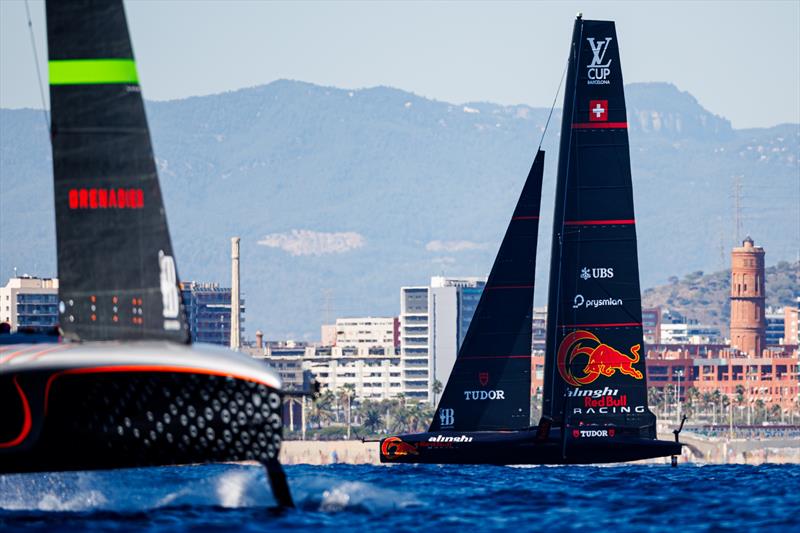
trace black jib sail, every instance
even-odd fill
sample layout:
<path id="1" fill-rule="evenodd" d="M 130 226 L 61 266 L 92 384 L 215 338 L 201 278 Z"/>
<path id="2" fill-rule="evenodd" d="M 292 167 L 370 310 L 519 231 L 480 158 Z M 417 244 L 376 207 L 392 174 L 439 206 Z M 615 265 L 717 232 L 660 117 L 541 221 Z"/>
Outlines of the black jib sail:
<path id="1" fill-rule="evenodd" d="M 655 416 L 648 410 L 637 250 L 626 111 L 617 35 L 613 22 L 577 19 L 574 28 L 565 95 L 558 168 L 548 307 L 545 384 L 543 412 L 558 424 L 607 424 L 638 428 L 641 437 L 654 437 Z"/>
<path id="2" fill-rule="evenodd" d="M 544 151 L 538 151 L 505 235 L 430 427 L 430 432 L 448 429 L 463 431 L 522 429 L 530 426 L 531 348 L 532 320 L 535 266 L 544 158 Z"/>
<path id="3" fill-rule="evenodd" d="M 86 0 L 46 3 L 55 196 L 61 327 L 67 337 L 87 340 L 160 339 L 188 342 L 187 324 L 180 303 L 177 273 L 123 6 L 120 0 Z"/>

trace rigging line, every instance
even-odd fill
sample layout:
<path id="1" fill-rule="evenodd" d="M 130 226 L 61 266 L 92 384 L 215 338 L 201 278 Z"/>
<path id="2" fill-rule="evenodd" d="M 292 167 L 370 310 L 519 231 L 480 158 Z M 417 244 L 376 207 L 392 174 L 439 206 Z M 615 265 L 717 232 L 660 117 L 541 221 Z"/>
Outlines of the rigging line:
<path id="1" fill-rule="evenodd" d="M 42 103 L 42 108 L 48 133 L 50 130 L 50 120 L 46 105 L 40 69 L 38 59 L 38 54 L 36 46 L 28 0 L 25 0 L 25 6 L 29 31 L 36 70 L 40 95 Z"/>
<path id="2" fill-rule="evenodd" d="M 566 160 L 565 164 L 563 198 L 561 209 L 561 226 L 559 236 L 559 252 L 555 309 L 554 315 L 556 324 L 559 320 L 562 277 L 563 249 L 563 241 L 565 229 L 564 220 L 566 209 L 571 153 L 573 132 L 570 128 L 568 135 Z M 569 57 L 575 56 L 575 68 L 574 75 L 576 83 L 572 94 L 570 124 L 573 123 L 577 93 L 577 84 L 580 54 L 580 43 L 582 43 L 584 30 L 583 23 L 581 23 L 580 33 L 577 43 L 573 42 Z M 556 388 L 555 382 L 556 378 L 556 365 L 551 365 L 550 393 L 551 403 L 551 412 L 553 412 L 554 393 Z M 556 338 L 558 334 L 558 328 L 554 325 L 551 331 L 548 324 L 548 333 L 553 330 L 552 350 L 556 349 Z M 562 431 L 566 423 L 566 409 L 562 409 L 561 423 Z M 566 399 L 566 387 L 563 395 Z M 565 107 L 567 96 L 565 93 Z"/>
<path id="3" fill-rule="evenodd" d="M 569 63 L 569 55 L 562 71 L 562 75 L 550 109 L 546 123 L 543 130 L 537 150 L 540 150 L 543 143 L 544 138 L 549 125 L 557 100 L 559 94 L 566 74 Z"/>

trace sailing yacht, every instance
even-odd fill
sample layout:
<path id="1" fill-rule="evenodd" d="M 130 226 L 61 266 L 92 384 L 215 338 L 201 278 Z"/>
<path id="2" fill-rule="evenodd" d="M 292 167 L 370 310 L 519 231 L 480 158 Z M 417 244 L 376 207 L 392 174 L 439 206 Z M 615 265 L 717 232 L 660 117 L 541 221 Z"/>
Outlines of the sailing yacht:
<path id="1" fill-rule="evenodd" d="M 617 35 L 614 22 L 584 20 L 579 16 L 574 23 L 565 90 L 557 176 L 550 274 L 542 415 L 538 425 L 531 426 L 531 344 L 535 262 L 544 159 L 542 150 L 536 156 L 428 432 L 387 437 L 379 442 L 382 463 L 556 464 L 617 462 L 680 455 L 681 443 L 656 439 L 656 416 L 648 409 L 636 236 L 625 101 Z"/>
<path id="2" fill-rule="evenodd" d="M 46 2 L 54 189 L 62 342 L 51 344 L 6 344 L 0 347 L 0 473 L 82 470 L 253 460 L 265 465 L 279 507 L 293 506 L 285 474 L 278 460 L 282 436 L 282 384 L 276 372 L 250 357 L 221 348 L 191 345 L 186 316 L 181 304 L 177 271 L 122 0 L 89 0 L 75 3 L 53 0 Z"/>

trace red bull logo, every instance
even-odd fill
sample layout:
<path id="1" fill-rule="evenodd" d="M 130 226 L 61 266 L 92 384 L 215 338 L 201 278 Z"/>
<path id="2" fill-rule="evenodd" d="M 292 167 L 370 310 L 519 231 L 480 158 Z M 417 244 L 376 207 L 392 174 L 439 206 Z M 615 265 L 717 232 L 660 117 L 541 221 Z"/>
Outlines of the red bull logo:
<path id="1" fill-rule="evenodd" d="M 578 387 L 592 383 L 600 376 L 611 377 L 617 372 L 630 376 L 638 380 L 644 379 L 642 372 L 634 368 L 634 364 L 639 362 L 640 358 L 639 351 L 641 347 L 638 343 L 630 348 L 630 356 L 608 345 L 603 343 L 592 332 L 581 330 L 571 333 L 562 340 L 557 355 L 557 364 L 560 375 L 568 384 Z M 582 375 L 573 375 L 573 368 L 578 357 L 586 357 L 586 363 L 582 370 Z"/>
<path id="2" fill-rule="evenodd" d="M 381 445 L 381 454 L 388 459 L 394 459 L 402 456 L 411 455 L 419 455 L 418 448 L 414 445 L 403 441 L 398 437 L 389 437 L 384 440 Z"/>

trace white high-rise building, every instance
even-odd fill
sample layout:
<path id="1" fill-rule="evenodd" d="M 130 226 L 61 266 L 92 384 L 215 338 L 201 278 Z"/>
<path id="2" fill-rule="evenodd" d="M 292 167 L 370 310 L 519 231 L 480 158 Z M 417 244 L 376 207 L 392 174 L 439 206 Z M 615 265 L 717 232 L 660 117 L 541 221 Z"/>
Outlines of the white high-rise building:
<path id="1" fill-rule="evenodd" d="M 335 345 L 340 347 L 353 346 L 376 346 L 395 347 L 399 327 L 398 319 L 394 317 L 359 317 L 357 318 L 337 318 L 335 325 Z"/>
<path id="2" fill-rule="evenodd" d="M 446 384 L 486 281 L 486 277 L 438 277 L 432 277 L 430 286 L 401 287 L 400 334 L 400 349 L 403 372 L 404 393 L 408 398 L 434 403 L 438 398 L 434 391 L 434 382 Z"/>
<path id="3" fill-rule="evenodd" d="M 775 346 L 784 344 L 785 322 L 786 313 L 783 307 L 778 308 L 768 307 L 765 311 L 766 329 L 766 346 Z"/>
<path id="4" fill-rule="evenodd" d="M 26 328 L 36 331 L 45 331 L 54 327 L 58 322 L 58 279 L 42 278 L 27 276 L 9 278 L 9 280 L 5 287 L 0 287 L 0 322 L 9 323 L 12 332 L 22 328 Z"/>

